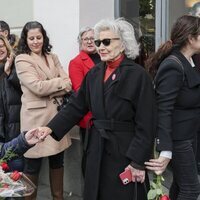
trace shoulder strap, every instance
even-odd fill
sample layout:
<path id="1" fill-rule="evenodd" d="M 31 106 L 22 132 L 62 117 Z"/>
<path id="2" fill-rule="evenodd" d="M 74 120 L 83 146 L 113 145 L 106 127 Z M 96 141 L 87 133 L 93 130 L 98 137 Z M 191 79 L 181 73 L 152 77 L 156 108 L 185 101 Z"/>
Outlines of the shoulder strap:
<path id="1" fill-rule="evenodd" d="M 185 71 L 182 63 L 176 56 L 172 55 L 171 55 L 166 59 L 170 59 L 175 61 L 181 66 L 183 73 L 183 83 L 185 79 Z"/>

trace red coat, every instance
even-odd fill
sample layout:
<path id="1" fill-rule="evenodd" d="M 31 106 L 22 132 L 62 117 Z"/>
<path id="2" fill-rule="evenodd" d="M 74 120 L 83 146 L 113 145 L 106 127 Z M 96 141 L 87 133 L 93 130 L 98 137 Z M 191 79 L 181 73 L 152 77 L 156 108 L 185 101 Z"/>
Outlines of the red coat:
<path id="1" fill-rule="evenodd" d="M 74 91 L 78 91 L 85 76 L 90 69 L 95 65 L 91 58 L 88 55 L 88 54 L 83 51 L 80 51 L 80 52 L 75 58 L 70 61 L 69 66 L 69 76 L 71 80 L 72 84 L 72 87 Z M 88 120 L 92 117 L 92 116 L 91 112 L 88 112 L 81 121 L 80 120 L 79 126 L 83 128 L 86 128 Z"/>

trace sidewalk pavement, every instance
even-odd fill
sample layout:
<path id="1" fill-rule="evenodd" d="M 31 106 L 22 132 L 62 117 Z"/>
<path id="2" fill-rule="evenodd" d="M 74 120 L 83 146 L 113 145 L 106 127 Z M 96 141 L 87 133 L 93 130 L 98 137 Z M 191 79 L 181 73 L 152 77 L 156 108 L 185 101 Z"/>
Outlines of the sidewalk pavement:
<path id="1" fill-rule="evenodd" d="M 81 150 L 80 140 L 74 139 L 76 140 L 72 140 L 73 143 L 70 148 L 68 148 L 65 152 L 65 165 L 64 186 L 64 199 L 67 200 L 83 200 L 82 196 L 83 190 L 83 178 L 81 174 L 81 159 L 82 155 Z M 38 195 L 37 200 L 50 200 L 52 199 L 50 189 L 48 175 L 48 171 L 46 166 L 48 166 L 48 160 L 44 158 L 42 169 L 40 175 L 39 185 L 38 190 Z M 170 170 L 167 170 L 164 174 L 165 182 L 163 183 L 165 192 L 168 193 L 168 190 L 170 185 L 172 181 L 172 174 Z M 152 176 L 150 173 L 150 181 Z M 200 195 L 198 199 L 199 200 L 200 200 Z M 200 180 L 200 175 L 199 178 Z"/>

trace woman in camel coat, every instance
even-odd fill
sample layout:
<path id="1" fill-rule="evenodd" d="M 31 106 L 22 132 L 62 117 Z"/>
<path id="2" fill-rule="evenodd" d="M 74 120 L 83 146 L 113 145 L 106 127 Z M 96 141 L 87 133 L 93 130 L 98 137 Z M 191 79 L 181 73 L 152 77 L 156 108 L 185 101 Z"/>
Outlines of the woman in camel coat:
<path id="1" fill-rule="evenodd" d="M 62 96 L 71 90 L 71 82 L 67 75 L 62 68 L 57 56 L 54 54 L 50 53 L 52 47 L 49 43 L 49 40 L 43 27 L 39 22 L 28 22 L 23 28 L 18 48 L 19 55 L 16 58 L 16 68 L 23 93 L 22 97 L 21 120 L 21 131 L 26 131 L 38 126 L 47 124 L 57 113 L 58 104 L 62 103 Z M 38 177 L 41 165 L 42 157 L 49 156 L 50 174 L 50 182 L 52 195 L 54 200 L 63 200 L 63 150 L 67 148 L 71 143 L 70 139 L 67 137 L 60 142 L 55 141 L 52 137 L 49 137 L 47 142 L 39 143 L 28 151 L 25 155 L 26 159 L 25 166 L 25 174 L 37 185 Z M 26 199 L 36 199 L 36 193 L 30 197 L 26 197 Z"/>

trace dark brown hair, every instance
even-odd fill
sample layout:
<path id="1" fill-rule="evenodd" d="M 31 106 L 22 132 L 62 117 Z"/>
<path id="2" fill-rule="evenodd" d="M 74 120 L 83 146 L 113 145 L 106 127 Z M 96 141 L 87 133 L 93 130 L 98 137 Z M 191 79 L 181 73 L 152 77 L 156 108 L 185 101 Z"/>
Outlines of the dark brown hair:
<path id="1" fill-rule="evenodd" d="M 44 43 L 42 49 L 42 53 L 43 55 L 48 54 L 51 52 L 52 45 L 49 42 L 49 37 L 47 35 L 46 31 L 43 27 L 42 24 L 36 21 L 30 21 L 25 24 L 22 30 L 21 35 L 18 46 L 17 54 L 26 53 L 26 54 L 30 54 L 31 52 L 30 48 L 28 46 L 27 42 L 27 38 L 28 32 L 32 29 L 39 28 L 42 34 L 44 39 Z"/>
<path id="2" fill-rule="evenodd" d="M 197 38 L 198 35 L 200 35 L 200 18 L 198 17 L 193 16 L 189 15 L 186 15 L 179 17 L 172 27 L 170 40 L 169 40 L 160 46 L 158 50 L 154 54 L 150 56 L 146 63 L 146 67 L 153 77 L 154 77 L 158 69 L 160 64 L 171 52 L 173 48 L 177 48 L 180 49 L 187 45 L 189 36 L 190 37 Z"/>

